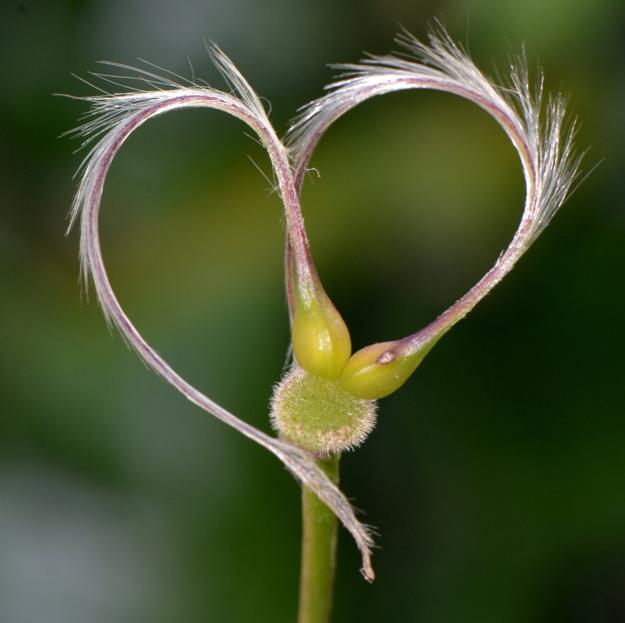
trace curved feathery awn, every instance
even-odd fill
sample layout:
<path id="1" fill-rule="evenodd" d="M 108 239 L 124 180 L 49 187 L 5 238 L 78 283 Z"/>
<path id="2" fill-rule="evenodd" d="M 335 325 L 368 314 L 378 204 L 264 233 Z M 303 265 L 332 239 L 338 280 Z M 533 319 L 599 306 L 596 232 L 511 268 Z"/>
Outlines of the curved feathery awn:
<path id="1" fill-rule="evenodd" d="M 101 74 L 97 76 L 115 84 L 134 79 L 139 79 L 157 89 L 151 91 L 133 90 L 135 92 L 84 98 L 93 106 L 87 116 L 89 120 L 74 132 L 85 139 L 83 145 L 101 137 L 91 149 L 80 168 L 81 178 L 72 209 L 69 229 L 80 218 L 80 248 L 81 272 L 86 283 L 90 276 L 107 322 L 118 329 L 127 342 L 149 366 L 193 403 L 264 447 L 277 456 L 294 475 L 316 493 L 334 512 L 352 535 L 362 554 L 363 573 L 370 581 L 375 577 L 370 560 L 371 537 L 366 527 L 358 521 L 348 500 L 315 463 L 312 455 L 295 446 L 269 436 L 233 415 L 183 379 L 144 339 L 120 306 L 108 279 L 101 251 L 98 228 L 99 211 L 104 182 L 112 160 L 128 136 L 148 119 L 171 110 L 195 107 L 205 107 L 223 111 L 240 119 L 256 132 L 271 158 L 285 206 L 287 224 L 292 242 L 307 244 L 303 228 L 286 151 L 277 137 L 257 96 L 228 58 L 218 48 L 212 48 L 212 58 L 237 95 L 225 93 L 206 86 L 191 85 L 185 86 L 151 72 L 120 65 L 114 65 L 135 72 L 135 76 L 113 76 Z"/>
<path id="2" fill-rule="evenodd" d="M 567 127 L 565 116 L 565 103 L 562 95 L 543 101 L 543 78 L 539 76 L 535 95 L 530 89 L 526 64 L 523 57 L 510 67 L 510 85 L 506 88 L 497 86 L 480 71 L 469 57 L 449 36 L 440 24 L 429 34 L 429 44 L 423 43 L 406 31 L 395 40 L 408 53 L 404 56 L 370 56 L 359 64 L 334 65 L 345 72 L 340 79 L 327 87 L 329 94 L 305 106 L 287 133 L 287 141 L 294 170 L 296 189 L 301 190 L 308 163 L 317 144 L 330 125 L 348 111 L 371 97 L 407 89 L 429 89 L 451 93 L 472 101 L 492 116 L 504 130 L 519 154 L 526 182 L 526 198 L 522 217 L 512 240 L 493 266 L 476 285 L 428 326 L 403 340 L 393 349 L 393 356 L 408 355 L 419 350 L 434 338 L 440 336 L 466 315 L 509 271 L 546 226 L 557 210 L 565 201 L 578 174 L 581 156 L 575 155 L 573 148 L 574 122 Z M 291 260 L 291 248 L 287 245 L 287 266 Z"/>

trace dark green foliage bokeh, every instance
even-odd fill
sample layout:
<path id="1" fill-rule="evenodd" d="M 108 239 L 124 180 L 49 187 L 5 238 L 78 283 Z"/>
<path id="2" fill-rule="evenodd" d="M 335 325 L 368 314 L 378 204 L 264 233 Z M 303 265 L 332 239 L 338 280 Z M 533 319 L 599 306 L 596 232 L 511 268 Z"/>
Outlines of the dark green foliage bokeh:
<path id="1" fill-rule="evenodd" d="M 387 52 L 399 23 L 421 36 L 430 17 L 444 16 L 453 36 L 466 42 L 483 69 L 504 68 L 524 41 L 531 67 L 540 59 L 549 91 L 564 88 L 583 123 L 577 144 L 587 147 L 586 170 L 605 157 L 506 281 L 439 344 L 405 388 L 381 403 L 378 427 L 363 447 L 342 460 L 343 488 L 380 533 L 374 561 L 379 579 L 369 586 L 358 575 L 358 555 L 346 533 L 340 535 L 336 622 L 614 623 L 625 621 L 625 435 L 623 295 L 624 253 L 625 10 L 620 0 L 526 2 L 369 0 L 365 2 L 205 1 L 4 0 L 0 9 L 1 90 L 0 95 L 0 272 L 2 328 L 0 367 L 0 619 L 1 623 L 196 622 L 294 621 L 299 561 L 299 490 L 276 459 L 192 406 L 143 367 L 118 336 L 110 337 L 96 304 L 78 289 L 77 235 L 63 236 L 72 195 L 77 143 L 56 137 L 76 124 L 84 104 L 51 93 L 93 94 L 70 73 L 86 76 L 100 58 L 133 64 L 139 56 L 187 75 L 189 56 L 198 75 L 222 86 L 203 49 L 203 36 L 218 42 L 272 106 L 272 118 L 281 133 L 297 107 L 320 94 L 332 75 L 325 62 L 357 60 L 362 51 Z M 289 340 L 282 279 L 283 225 L 280 204 L 247 155 L 270 175 L 265 157 L 240 124 L 211 111 L 182 111 L 151 121 L 127 142 L 113 166 L 103 199 L 102 238 L 112 282 L 135 323 L 185 377 L 239 416 L 268 431 L 267 401 L 285 360 Z M 302 201 L 313 250 L 325 287 L 349 325 L 356 346 L 403 336 L 420 328 L 464 292 L 490 266 L 513 232 L 523 201 L 522 177 L 514 151 L 492 119 L 465 101 L 434 93 L 403 93 L 368 102 L 337 123 L 320 144 Z"/>

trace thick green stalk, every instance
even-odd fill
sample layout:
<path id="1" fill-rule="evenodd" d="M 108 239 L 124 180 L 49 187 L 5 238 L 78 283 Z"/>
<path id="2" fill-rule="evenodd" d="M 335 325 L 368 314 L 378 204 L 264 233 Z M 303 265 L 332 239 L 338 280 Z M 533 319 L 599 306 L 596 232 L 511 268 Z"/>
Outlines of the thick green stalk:
<path id="1" fill-rule="evenodd" d="M 334 513 L 308 488 L 304 486 L 302 494 L 302 550 L 298 623 L 328 623 L 331 615 L 335 569 L 337 533 L 337 519 Z M 339 454 L 317 462 L 334 483 L 338 485 L 339 473 Z"/>

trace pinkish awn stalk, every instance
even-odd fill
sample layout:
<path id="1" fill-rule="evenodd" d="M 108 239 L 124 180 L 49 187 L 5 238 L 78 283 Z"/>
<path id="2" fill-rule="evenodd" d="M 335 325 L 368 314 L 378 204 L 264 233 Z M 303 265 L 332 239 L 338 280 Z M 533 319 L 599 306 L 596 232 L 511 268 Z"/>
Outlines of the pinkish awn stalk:
<path id="1" fill-rule="evenodd" d="M 440 26 L 431 32 L 427 45 L 405 32 L 396 39 L 405 52 L 402 56 L 370 56 L 359 64 L 339 65 L 343 73 L 324 96 L 306 106 L 290 128 L 284 143 L 279 139 L 258 96 L 228 58 L 215 46 L 210 49 L 213 60 L 231 88 L 228 93 L 168 73 L 169 78 L 148 68 L 139 69 L 112 63 L 107 64 L 132 73 L 122 76 L 95 74 L 107 82 L 124 86 L 124 91 L 84 98 L 91 106 L 86 122 L 74 132 L 92 146 L 80 168 L 81 179 L 71 213 L 71 226 L 80 219 L 80 256 L 83 279 L 91 279 L 107 322 L 116 327 L 139 356 L 155 371 L 193 403 L 275 454 L 314 497 L 323 501 L 351 533 L 362 555 L 362 570 L 368 581 L 374 578 L 371 562 L 372 537 L 336 484 L 339 454 L 363 442 L 375 424 L 377 400 L 395 391 L 405 382 L 438 340 L 501 281 L 546 226 L 567 197 L 578 172 L 579 158 L 573 152 L 574 123 L 565 128 L 565 107 L 562 97 L 543 99 L 541 77 L 531 93 L 523 57 L 511 68 L 510 83 L 505 89 L 492 83 Z M 291 368 L 275 389 L 270 415 L 278 439 L 259 431 L 220 406 L 186 381 L 147 343 L 122 309 L 109 282 L 101 253 L 98 226 L 101 195 L 111 161 L 130 134 L 150 118 L 172 110 L 195 107 L 215 108 L 245 122 L 257 135 L 271 159 L 286 217 L 286 285 L 294 356 Z M 496 119 L 518 153 L 525 177 L 526 199 L 520 223 L 507 248 L 476 285 L 426 327 L 407 337 L 367 346 L 353 353 L 348 328 L 326 293 L 314 264 L 300 207 L 299 194 L 307 167 L 317 143 L 331 124 L 355 106 L 371 97 L 408 89 L 430 89 L 451 93 L 473 102 Z M 301 604 L 300 621 L 327 621 L 331 599 L 312 599 L 308 605 Z M 302 592 L 314 580 L 312 566 L 302 576 Z M 324 581 L 331 583 L 332 569 L 328 570 Z M 327 555 L 333 559 L 334 550 L 331 544 Z M 310 614 L 319 602 L 319 614 Z"/>

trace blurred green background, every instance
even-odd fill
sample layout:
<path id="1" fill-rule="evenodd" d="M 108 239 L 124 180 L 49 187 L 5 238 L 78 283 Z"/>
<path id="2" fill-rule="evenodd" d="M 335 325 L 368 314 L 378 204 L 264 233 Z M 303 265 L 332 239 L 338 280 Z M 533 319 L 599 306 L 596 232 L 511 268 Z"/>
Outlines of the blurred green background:
<path id="1" fill-rule="evenodd" d="M 380 532 L 374 561 L 379 579 L 371 586 L 360 579 L 357 550 L 344 530 L 340 536 L 335 621 L 451 623 L 625 622 L 625 488 L 624 329 L 625 6 L 621 0 L 421 1 L 192 0 L 5 0 L 1 3 L 0 262 L 2 333 L 0 367 L 0 623 L 133 623 L 294 621 L 297 597 L 299 554 L 299 490 L 274 457 L 195 408 L 150 372 L 107 330 L 96 304 L 79 293 L 76 232 L 64 239 L 79 145 L 58 135 L 75 125 L 86 105 L 51 93 L 93 94 L 70 73 L 87 76 L 99 58 L 134 64 L 138 56 L 188 75 L 187 56 L 200 76 L 222 86 L 202 46 L 204 36 L 219 43 L 272 106 L 272 119 L 281 133 L 297 107 L 320 95 L 334 73 L 324 63 L 359 59 L 362 51 L 387 53 L 399 23 L 422 36 L 431 17 L 444 17 L 453 36 L 467 43 L 480 66 L 491 73 L 525 42 L 531 67 L 544 65 L 549 90 L 565 89 L 581 120 L 578 146 L 591 146 L 585 169 L 605 158 L 503 284 L 439 344 L 404 389 L 381 403 L 378 427 L 361 449 L 343 459 L 343 488 Z M 111 279 L 131 319 L 184 376 L 237 415 L 268 431 L 267 401 L 285 361 L 289 339 L 281 269 L 283 228 L 280 204 L 247 156 L 269 172 L 266 159 L 241 124 L 215 112 L 194 110 L 153 119 L 127 142 L 112 168 L 103 199 L 102 237 Z M 506 244 L 520 215 L 524 186 L 515 153 L 496 124 L 475 106 L 448 95 L 413 91 L 367 102 L 341 120 L 323 140 L 312 163 L 322 174 L 306 184 L 303 205 L 315 258 L 327 290 L 347 321 L 356 347 L 405 335 L 423 326 L 475 282 Z"/>

